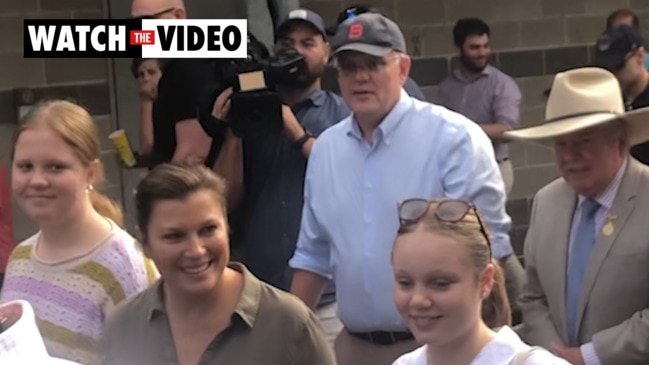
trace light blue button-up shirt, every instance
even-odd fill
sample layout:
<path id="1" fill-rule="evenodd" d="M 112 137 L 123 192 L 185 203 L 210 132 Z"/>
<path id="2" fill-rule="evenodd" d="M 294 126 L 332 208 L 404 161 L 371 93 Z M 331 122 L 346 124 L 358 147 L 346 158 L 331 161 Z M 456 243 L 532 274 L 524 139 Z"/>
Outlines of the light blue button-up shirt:
<path id="1" fill-rule="evenodd" d="M 305 178 L 305 198 L 301 225 L 296 251 L 290 262 L 292 268 L 310 271 L 335 280 L 340 320 L 351 332 L 406 330 L 406 325 L 396 309 L 392 293 L 393 277 L 390 256 L 398 228 L 397 202 L 413 197 L 431 199 L 445 197 L 459 198 L 474 202 L 483 215 L 492 232 L 493 252 L 496 257 L 505 257 L 513 252 L 508 235 L 511 221 L 505 210 L 505 187 L 496 162 L 491 141 L 478 125 L 461 115 L 445 108 L 411 98 L 403 90 L 399 101 L 374 132 L 372 146 L 363 138 L 357 122 L 350 116 L 322 133 L 312 148 Z"/>

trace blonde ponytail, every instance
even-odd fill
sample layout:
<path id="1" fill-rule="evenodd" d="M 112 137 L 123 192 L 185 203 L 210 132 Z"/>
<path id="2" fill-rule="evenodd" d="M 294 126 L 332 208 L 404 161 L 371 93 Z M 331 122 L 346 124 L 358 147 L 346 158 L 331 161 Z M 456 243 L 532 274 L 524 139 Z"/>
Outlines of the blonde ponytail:
<path id="1" fill-rule="evenodd" d="M 111 220 L 117 224 L 120 228 L 124 228 L 124 217 L 122 212 L 118 204 L 113 201 L 105 195 L 91 188 L 89 191 L 90 196 L 90 200 L 94 209 L 101 215 Z"/>

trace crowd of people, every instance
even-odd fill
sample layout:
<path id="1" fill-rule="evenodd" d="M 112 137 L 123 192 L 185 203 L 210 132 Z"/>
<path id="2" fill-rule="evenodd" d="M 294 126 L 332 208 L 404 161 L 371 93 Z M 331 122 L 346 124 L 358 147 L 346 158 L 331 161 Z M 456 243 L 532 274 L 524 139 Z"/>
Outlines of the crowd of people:
<path id="1" fill-rule="evenodd" d="M 331 28 L 313 10 L 295 9 L 276 28 L 273 54 L 295 51 L 303 58 L 303 68 L 278 83 L 280 130 L 241 136 L 232 106 L 239 90 L 222 75 L 226 63 L 194 59 L 134 60 L 132 70 L 140 90 L 140 154 L 149 156 L 149 172 L 139 183 L 134 197 L 138 232 L 127 231 L 120 209 L 98 189 L 103 176 L 98 128 L 85 108 L 64 100 L 43 101 L 24 116 L 11 148 L 11 191 L 0 188 L 0 223 L 9 215 L 10 194 L 40 229 L 16 246 L 11 229 L 0 226 L 0 268 L 5 273 L 0 292 L 0 363 L 111 365 L 159 364 L 396 365 L 564 365 L 637 365 L 649 363 L 649 292 L 642 287 L 649 274 L 649 244 L 644 241 L 644 214 L 649 208 L 649 77 L 646 48 L 635 14 L 625 9 L 612 13 L 595 46 L 596 64 L 558 72 L 548 92 L 545 119 L 528 128 L 519 128 L 521 93 L 515 81 L 490 63 L 490 27 L 478 18 L 458 19 L 451 36 L 459 52 L 459 63 L 439 86 L 439 103 L 429 103 L 409 75 L 412 62 L 399 26 L 374 6 L 353 6 L 344 10 Z M 510 243 L 511 218 L 504 209 L 514 181 L 507 145 L 513 139 L 553 149 L 560 177 L 538 191 L 533 201 L 522 266 Z M 131 14 L 137 18 L 186 18 L 182 0 L 133 0 Z M 321 89 L 320 80 L 328 64 L 336 69 L 341 94 Z"/>

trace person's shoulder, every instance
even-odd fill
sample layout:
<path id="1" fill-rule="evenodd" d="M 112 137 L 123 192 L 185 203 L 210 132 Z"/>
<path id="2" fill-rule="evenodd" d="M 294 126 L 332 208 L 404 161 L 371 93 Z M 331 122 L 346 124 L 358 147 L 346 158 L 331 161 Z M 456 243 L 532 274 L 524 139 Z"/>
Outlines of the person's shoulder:
<path id="1" fill-rule="evenodd" d="M 144 290 L 118 305 L 108 318 L 108 323 L 110 324 L 110 328 L 117 331 L 126 327 L 131 328 L 136 324 L 144 320 L 148 320 L 149 316 L 155 308 L 153 308 L 154 297 L 158 295 L 159 285 L 160 284 L 156 283 Z"/>
<path id="2" fill-rule="evenodd" d="M 543 348 L 532 348 L 531 352 L 523 364 L 526 365 L 571 365 L 568 361 L 553 354 L 549 351 Z"/>
<path id="3" fill-rule="evenodd" d="M 260 286 L 260 301 L 259 303 L 260 309 L 267 313 L 273 313 L 274 317 L 282 319 L 286 323 L 303 324 L 310 321 L 310 310 L 301 300 L 292 294 L 274 287 L 260 280 L 255 278 L 258 282 Z"/>
<path id="4" fill-rule="evenodd" d="M 325 97 L 325 101 L 329 106 L 331 111 L 338 120 L 335 121 L 336 124 L 351 114 L 351 111 L 346 104 L 342 96 L 330 90 L 322 90 Z"/>
<path id="5" fill-rule="evenodd" d="M 402 355 L 393 362 L 392 365 L 426 365 L 426 346 L 422 346 L 412 351 Z"/>
<path id="6" fill-rule="evenodd" d="M 497 67 L 492 65 L 488 65 L 487 67 L 489 67 L 489 72 L 496 76 L 494 79 L 496 83 L 509 86 L 514 86 L 518 89 L 518 86 L 516 82 L 513 77 L 512 77 Z"/>

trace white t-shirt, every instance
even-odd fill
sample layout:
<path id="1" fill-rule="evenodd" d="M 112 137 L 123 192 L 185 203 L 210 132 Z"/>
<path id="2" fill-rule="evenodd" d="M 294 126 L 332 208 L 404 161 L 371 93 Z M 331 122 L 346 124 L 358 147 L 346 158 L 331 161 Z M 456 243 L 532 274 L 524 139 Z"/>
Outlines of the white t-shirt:
<path id="1" fill-rule="evenodd" d="M 512 364 L 516 355 L 529 349 L 530 347 L 522 341 L 514 331 L 509 327 L 503 327 L 498 331 L 496 335 L 479 353 L 472 361 L 470 365 L 507 365 Z M 565 360 L 555 356 L 548 351 L 539 350 L 531 353 L 524 364 L 527 365 L 571 365 Z M 392 365 L 436 365 L 427 363 L 426 356 L 427 346 L 422 346 L 411 352 L 405 354 L 398 358 Z"/>

